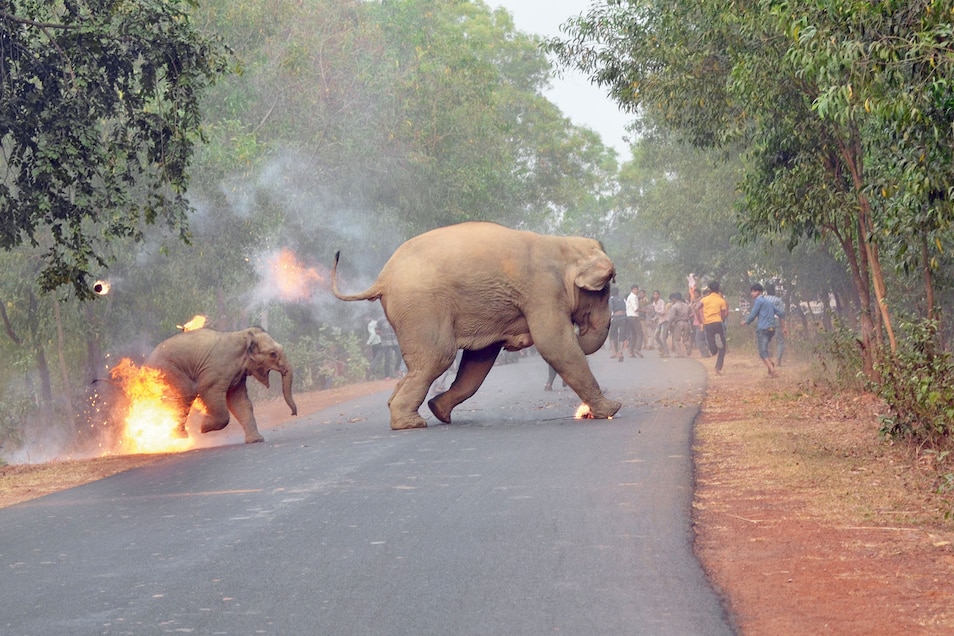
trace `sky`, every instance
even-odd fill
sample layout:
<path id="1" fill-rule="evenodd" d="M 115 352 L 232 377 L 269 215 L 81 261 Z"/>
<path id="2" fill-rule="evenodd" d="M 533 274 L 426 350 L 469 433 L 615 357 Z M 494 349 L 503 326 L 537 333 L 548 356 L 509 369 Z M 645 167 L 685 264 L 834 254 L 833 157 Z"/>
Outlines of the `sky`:
<path id="1" fill-rule="evenodd" d="M 619 110 L 616 105 L 607 95 L 605 90 L 589 83 L 586 77 L 580 73 L 565 68 L 562 78 L 555 78 L 552 82 L 552 89 L 545 94 L 575 124 L 589 128 L 599 133 L 606 145 L 615 148 L 622 162 L 630 157 L 629 144 L 624 140 L 627 135 L 625 128 L 632 120 L 632 116 Z M 548 37 L 563 36 L 558 27 L 569 18 L 586 12 L 592 4 L 591 0 L 485 0 L 491 8 L 502 7 L 512 15 L 518 30 Z"/>

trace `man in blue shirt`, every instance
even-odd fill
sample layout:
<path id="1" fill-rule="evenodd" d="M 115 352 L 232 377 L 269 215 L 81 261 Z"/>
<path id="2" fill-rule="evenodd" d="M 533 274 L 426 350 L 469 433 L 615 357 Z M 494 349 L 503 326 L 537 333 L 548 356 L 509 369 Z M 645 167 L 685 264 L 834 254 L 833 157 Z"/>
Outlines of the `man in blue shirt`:
<path id="1" fill-rule="evenodd" d="M 774 340 L 776 353 L 775 358 L 775 364 L 776 368 L 782 365 L 782 359 L 785 349 L 785 342 L 787 335 L 787 328 L 784 320 L 776 320 L 776 328 Z M 776 293 L 776 286 L 770 282 L 765 285 L 765 296 L 768 300 L 772 301 L 775 306 L 784 312 L 785 310 L 785 303 Z"/>
<path id="2" fill-rule="evenodd" d="M 770 341 L 775 334 L 776 326 L 775 316 L 779 316 L 779 324 L 784 327 L 785 312 L 768 298 L 763 295 L 764 290 L 761 284 L 756 283 L 751 286 L 751 295 L 754 302 L 748 317 L 742 322 L 743 326 L 757 320 L 756 324 L 757 344 L 760 357 L 767 368 L 770 377 L 777 377 L 774 363 L 768 349 Z"/>

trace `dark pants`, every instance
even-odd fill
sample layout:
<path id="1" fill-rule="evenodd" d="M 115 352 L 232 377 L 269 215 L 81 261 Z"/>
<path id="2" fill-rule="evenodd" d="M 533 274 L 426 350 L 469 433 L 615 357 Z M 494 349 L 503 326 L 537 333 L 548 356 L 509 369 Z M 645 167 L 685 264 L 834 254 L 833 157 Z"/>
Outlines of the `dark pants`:
<path id="1" fill-rule="evenodd" d="M 401 367 L 402 357 L 401 351 L 399 345 L 383 345 L 384 353 L 384 372 L 386 377 L 394 377 L 399 376 Z"/>
<path id="2" fill-rule="evenodd" d="M 636 352 L 641 351 L 643 347 L 644 335 L 642 321 L 639 317 L 628 316 L 627 320 L 629 324 L 630 337 L 629 346 L 629 351 L 630 355 L 634 355 Z"/>
<path id="3" fill-rule="evenodd" d="M 709 350 L 712 355 L 717 355 L 717 359 L 715 368 L 717 372 L 722 370 L 726 351 L 724 323 L 720 322 L 704 324 L 704 329 Z"/>
<path id="4" fill-rule="evenodd" d="M 628 337 L 628 325 L 626 316 L 614 316 L 611 320 L 609 334 L 609 338 L 611 346 L 611 353 L 622 357 L 624 344 Z"/>
<path id="5" fill-rule="evenodd" d="M 366 379 L 372 379 L 374 376 L 374 372 L 376 364 L 381 357 L 383 350 L 382 344 L 375 344 L 371 345 L 371 355 L 366 374 Z"/>

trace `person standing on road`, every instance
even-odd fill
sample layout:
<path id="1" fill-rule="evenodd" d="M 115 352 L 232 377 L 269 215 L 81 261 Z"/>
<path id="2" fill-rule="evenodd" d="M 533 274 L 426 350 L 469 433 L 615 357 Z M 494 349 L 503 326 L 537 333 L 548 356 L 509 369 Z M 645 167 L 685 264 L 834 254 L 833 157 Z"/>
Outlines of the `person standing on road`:
<path id="1" fill-rule="evenodd" d="M 669 353 L 665 343 L 665 339 L 667 335 L 667 330 L 668 326 L 666 320 L 667 303 L 662 299 L 659 290 L 654 290 L 652 294 L 652 312 L 655 326 L 653 334 L 653 340 L 660 357 L 669 357 Z"/>
<path id="2" fill-rule="evenodd" d="M 685 302 L 680 292 L 674 292 L 673 301 L 669 308 L 667 318 L 671 335 L 672 349 L 674 354 L 678 357 L 686 357 L 691 351 L 690 331 L 691 311 L 689 304 Z"/>
<path id="3" fill-rule="evenodd" d="M 697 297 L 690 305 L 692 315 L 691 324 L 691 328 L 693 348 L 699 350 L 701 357 L 710 357 L 710 355 L 703 325 L 702 299 L 701 292 L 697 290 Z"/>
<path id="4" fill-rule="evenodd" d="M 711 355 L 717 355 L 715 369 L 717 374 L 722 375 L 726 350 L 726 333 L 724 324 L 729 312 L 728 304 L 720 290 L 720 285 L 718 281 L 711 281 L 708 285 L 708 290 L 701 300 L 702 310 L 703 329 L 705 333 L 707 344 Z"/>
<path id="5" fill-rule="evenodd" d="M 611 357 L 617 358 L 619 362 L 623 361 L 623 353 L 627 332 L 626 302 L 619 295 L 617 287 L 612 286 L 609 301 L 611 313 L 611 319 L 609 335 L 611 350 Z"/>
<path id="6" fill-rule="evenodd" d="M 400 376 L 400 372 L 402 357 L 398 341 L 395 333 L 387 318 L 382 318 L 377 321 L 378 335 L 380 339 L 380 343 L 384 356 L 384 371 L 386 380 Z"/>
<path id="7" fill-rule="evenodd" d="M 378 321 L 374 319 L 371 315 L 367 315 L 367 321 L 368 337 L 366 344 L 370 349 L 370 357 L 366 374 L 366 380 L 373 379 L 375 364 L 380 356 L 381 350 L 381 338 L 378 331 Z"/>
<path id="8" fill-rule="evenodd" d="M 640 289 L 638 296 L 638 315 L 641 322 L 641 327 L 643 335 L 643 349 L 652 349 L 653 345 L 652 341 L 653 327 L 651 318 L 652 310 L 650 299 L 647 296 L 645 290 Z"/>
<path id="9" fill-rule="evenodd" d="M 626 299 L 626 315 L 629 328 L 629 357 L 643 357 L 642 351 L 644 335 L 639 310 L 640 299 L 639 294 L 640 290 L 638 285 L 632 285 L 631 292 Z"/>
<path id="10" fill-rule="evenodd" d="M 767 368 L 769 377 L 778 377 L 772 357 L 769 352 L 769 345 L 776 331 L 776 315 L 784 323 L 785 313 L 777 308 L 773 301 L 763 294 L 763 286 L 755 282 L 751 287 L 751 293 L 753 300 L 753 305 L 748 317 L 742 321 L 743 327 L 757 320 L 756 325 L 757 344 L 760 357 Z"/>

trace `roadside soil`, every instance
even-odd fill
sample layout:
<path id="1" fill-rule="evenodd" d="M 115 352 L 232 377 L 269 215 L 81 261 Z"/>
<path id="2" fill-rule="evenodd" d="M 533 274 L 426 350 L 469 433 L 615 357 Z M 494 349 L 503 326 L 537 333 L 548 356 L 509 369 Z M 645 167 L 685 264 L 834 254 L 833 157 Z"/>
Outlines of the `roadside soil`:
<path id="1" fill-rule="evenodd" d="M 813 371 L 808 363 L 780 367 L 781 378 L 770 379 L 757 355 L 737 354 L 726 360 L 725 375 L 715 376 L 713 361 L 702 359 L 709 370 L 709 387 L 695 434 L 696 483 L 693 514 L 697 556 L 724 597 L 742 635 L 796 634 L 878 635 L 953 634 L 954 630 L 954 493 L 938 493 L 941 466 L 936 465 L 937 455 L 879 439 L 879 414 L 886 410 L 873 394 L 832 394 L 812 382 Z"/>
<path id="2" fill-rule="evenodd" d="M 939 492 L 938 456 L 885 442 L 878 437 L 880 401 L 866 394 L 830 394 L 812 383 L 809 363 L 782 367 L 780 379 L 768 379 L 760 362 L 740 354 L 727 361 L 725 375 L 716 376 L 710 358 L 701 361 L 709 370 L 709 387 L 695 435 L 696 488 L 693 515 L 697 553 L 743 635 L 786 634 L 903 635 L 954 633 L 954 495 Z M 0 508 L 102 478 L 155 461 L 157 455 L 132 455 L 44 464 L 0 467 Z M 295 396 L 301 417 L 360 396 L 393 388 L 394 381 L 378 381 Z M 255 404 L 262 430 L 282 425 L 292 419 L 281 397 Z"/>

